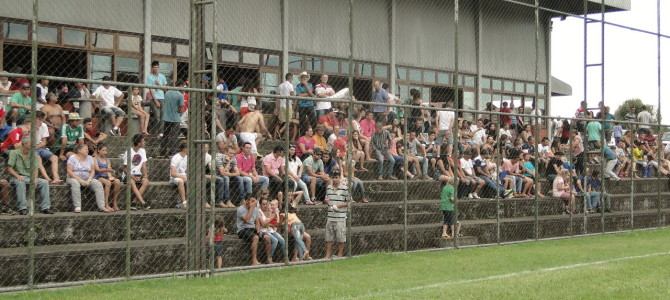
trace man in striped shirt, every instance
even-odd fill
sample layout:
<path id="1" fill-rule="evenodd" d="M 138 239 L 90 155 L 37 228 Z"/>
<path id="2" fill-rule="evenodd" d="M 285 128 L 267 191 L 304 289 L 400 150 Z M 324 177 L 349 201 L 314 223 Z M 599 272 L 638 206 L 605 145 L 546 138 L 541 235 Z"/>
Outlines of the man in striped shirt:
<path id="1" fill-rule="evenodd" d="M 387 130 L 382 127 L 383 126 L 382 122 L 376 122 L 376 130 L 372 137 L 371 142 L 376 158 L 378 162 L 378 180 L 384 180 L 384 159 L 385 157 L 388 161 L 386 173 L 386 177 L 392 180 L 398 179 L 393 175 L 393 171 L 395 164 L 395 160 L 393 156 L 390 152 L 390 144 L 392 143 L 392 139 L 390 134 Z"/>
<path id="2" fill-rule="evenodd" d="M 324 202 L 328 205 L 328 214 L 326 226 L 326 259 L 330 259 L 332 255 L 332 248 L 333 242 L 337 242 L 337 256 L 341 258 L 344 254 L 344 245 L 346 241 L 346 221 L 349 202 L 350 198 L 347 185 L 341 181 L 341 174 L 339 169 L 335 169 L 332 173 L 330 185 L 327 188 L 327 194 Z"/>

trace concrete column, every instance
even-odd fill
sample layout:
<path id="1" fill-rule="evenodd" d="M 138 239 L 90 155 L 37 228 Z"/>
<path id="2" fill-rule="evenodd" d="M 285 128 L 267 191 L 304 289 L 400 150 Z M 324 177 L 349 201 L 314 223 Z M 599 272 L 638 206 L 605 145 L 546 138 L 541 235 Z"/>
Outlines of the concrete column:
<path id="1" fill-rule="evenodd" d="M 551 35 L 553 28 L 552 21 L 550 17 L 546 17 L 545 43 L 545 63 L 546 75 L 545 96 L 545 105 L 546 115 L 551 115 L 551 100 L 552 86 L 551 63 L 552 58 L 551 51 L 551 46 L 552 48 L 551 39 Z"/>
<path id="2" fill-rule="evenodd" d="M 481 45 L 482 41 L 481 36 L 482 27 L 481 12 L 481 1 L 479 0 L 477 2 L 477 7 L 475 19 L 475 34 L 476 62 L 477 82 L 475 100 L 475 109 L 479 111 L 479 102 L 480 102 L 482 74 L 481 69 Z M 479 118 L 478 114 L 476 117 Z"/>
<path id="3" fill-rule="evenodd" d="M 390 78 L 389 86 L 394 95 L 399 92 L 396 85 L 397 74 L 396 71 L 396 18 L 397 0 L 389 0 L 391 6 L 389 18 L 389 42 L 389 48 L 390 62 L 389 66 L 390 72 Z"/>
<path id="4" fill-rule="evenodd" d="M 152 0 L 143 0 L 144 16 L 144 34 L 143 69 L 143 79 L 142 83 L 146 82 L 148 74 L 150 73 L 151 66 L 152 46 L 152 39 L 151 41 L 152 33 L 151 27 L 152 17 Z"/>
<path id="5" fill-rule="evenodd" d="M 288 0 L 281 0 L 281 12 L 282 34 L 282 74 L 280 74 L 280 82 L 282 82 L 285 74 L 289 72 L 288 63 L 289 65 L 289 34 L 288 25 L 289 19 Z"/>

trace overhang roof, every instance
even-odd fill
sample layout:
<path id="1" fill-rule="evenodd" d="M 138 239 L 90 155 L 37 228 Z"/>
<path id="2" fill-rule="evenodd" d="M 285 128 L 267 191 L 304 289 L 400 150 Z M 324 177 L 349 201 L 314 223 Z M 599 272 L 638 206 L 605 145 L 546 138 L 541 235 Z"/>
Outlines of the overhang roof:
<path id="1" fill-rule="evenodd" d="M 567 83 L 557 78 L 552 76 L 551 80 L 551 95 L 554 96 L 571 96 L 572 94 L 572 87 Z"/>
<path id="2" fill-rule="evenodd" d="M 572 14 L 584 14 L 584 4 L 583 0 L 542 0 L 539 4 L 543 7 Z M 631 0 L 604 0 L 605 8 L 605 12 L 611 12 L 622 11 L 631 9 Z M 601 9 L 601 0 L 588 0 L 588 14 L 600 13 Z M 562 14 L 554 13 L 555 16 L 559 16 Z"/>

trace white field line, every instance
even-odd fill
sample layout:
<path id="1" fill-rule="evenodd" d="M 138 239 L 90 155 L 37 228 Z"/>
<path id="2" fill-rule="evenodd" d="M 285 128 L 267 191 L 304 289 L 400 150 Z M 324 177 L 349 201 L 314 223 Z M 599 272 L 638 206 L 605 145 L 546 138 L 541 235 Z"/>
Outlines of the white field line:
<path id="1" fill-rule="evenodd" d="M 393 289 L 351 297 L 347 299 L 363 299 L 391 295 L 397 293 L 405 293 L 425 290 L 439 288 L 456 285 L 475 283 L 485 281 L 505 279 L 524 276 L 555 272 L 560 271 L 608 264 L 613 263 L 662 256 L 670 255 L 670 251 L 666 252 L 659 252 L 642 255 L 622 257 L 604 260 L 581 263 L 571 264 L 553 267 L 530 270 L 501 274 L 469 279 L 443 282 L 400 289 Z"/>

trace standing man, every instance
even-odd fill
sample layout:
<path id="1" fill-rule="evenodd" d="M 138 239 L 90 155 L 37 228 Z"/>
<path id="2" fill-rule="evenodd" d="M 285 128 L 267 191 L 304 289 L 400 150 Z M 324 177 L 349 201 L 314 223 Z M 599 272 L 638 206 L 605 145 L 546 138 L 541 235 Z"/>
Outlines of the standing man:
<path id="1" fill-rule="evenodd" d="M 648 107 L 644 106 L 643 106 L 641 110 L 637 115 L 637 121 L 644 124 L 639 125 L 640 131 L 645 131 L 650 133 L 651 132 L 649 124 L 653 123 L 652 122 L 652 116 L 650 112 L 648 111 Z"/>
<path id="2" fill-rule="evenodd" d="M 110 119 L 113 127 L 109 133 L 113 136 L 120 135 L 119 127 L 123 121 L 126 113 L 118 107 L 123 97 L 123 93 L 115 87 L 105 83 L 100 86 L 94 91 L 93 96 L 100 101 L 102 115 Z M 104 81 L 110 81 L 112 77 L 106 76 L 101 79 Z"/>
<path id="3" fill-rule="evenodd" d="M 437 148 L 436 147 L 437 157 L 439 157 L 442 153 L 442 145 L 444 145 L 446 140 L 446 155 L 451 155 L 453 146 L 453 136 L 451 132 L 455 119 L 455 115 L 454 111 L 448 110 L 438 110 L 436 116 L 436 121 L 437 125 L 436 130 L 437 138 L 436 142 Z M 453 108 L 453 101 L 447 101 L 447 108 Z"/>
<path id="4" fill-rule="evenodd" d="M 316 127 L 316 117 L 314 107 L 314 101 L 308 100 L 300 100 L 298 103 L 298 109 L 300 120 L 300 134 L 306 132 L 307 128 L 311 127 L 312 128 Z M 306 72 L 302 72 L 299 78 L 300 82 L 295 88 L 295 94 L 301 97 L 315 97 L 313 90 L 312 84 L 308 82 L 309 78 L 309 74 Z"/>
<path id="5" fill-rule="evenodd" d="M 329 260 L 332 256 L 332 250 L 333 242 L 337 242 L 337 257 L 344 257 L 344 245 L 346 242 L 346 222 L 349 200 L 350 202 L 350 197 L 347 186 L 341 182 L 341 174 L 338 168 L 333 171 L 331 182 L 327 189 L 327 194 L 324 202 L 328 205 L 328 213 L 326 227 L 326 254 L 325 258 Z"/>
<path id="6" fill-rule="evenodd" d="M 389 96 L 387 92 L 382 87 L 380 81 L 376 80 L 373 85 L 373 93 L 372 98 L 374 103 L 385 104 L 389 103 Z M 375 105 L 372 109 L 376 119 L 376 122 L 386 123 L 386 118 L 387 106 Z"/>
<path id="7" fill-rule="evenodd" d="M 250 108 L 250 111 L 242 117 L 238 123 L 238 127 L 240 134 L 240 142 L 245 143 L 247 142 L 251 144 L 251 151 L 254 155 L 258 155 L 257 146 L 257 142 L 261 141 L 261 136 L 258 134 L 265 134 L 271 140 L 271 136 L 269 132 L 266 127 L 264 119 L 263 114 L 258 111 Z"/>
<path id="8" fill-rule="evenodd" d="M 174 150 L 179 134 L 181 119 L 180 109 L 184 104 L 184 97 L 180 90 L 170 90 L 164 95 L 164 99 L 161 101 L 163 126 L 163 135 L 161 151 L 161 155 L 165 157 L 175 152 Z M 181 86 L 182 83 L 180 79 L 175 86 Z"/>
<path id="9" fill-rule="evenodd" d="M 293 115 L 293 101 L 285 98 L 280 98 L 278 106 L 275 106 L 275 115 L 278 115 L 278 119 L 280 120 L 280 128 L 289 122 Z M 295 96 L 295 90 L 293 84 L 292 85 L 293 75 L 290 73 L 285 73 L 285 81 L 280 84 L 278 88 L 280 96 Z M 286 117 L 287 111 L 288 109 L 288 120 Z M 288 130 L 288 125 L 285 129 Z"/>
<path id="10" fill-rule="evenodd" d="M 153 113 L 153 119 L 159 122 L 158 130 L 160 133 L 162 124 L 160 123 L 162 119 L 161 114 L 163 107 L 162 103 L 165 98 L 165 92 L 161 89 L 151 89 L 147 92 L 151 94 L 151 96 L 145 98 L 152 98 L 150 103 L 151 109 Z M 165 76 L 161 73 L 159 73 L 160 63 L 157 61 L 153 61 L 151 64 L 151 70 L 146 79 L 146 85 L 163 86 L 167 86 L 167 80 Z"/>
<path id="11" fill-rule="evenodd" d="M 335 93 L 332 87 L 328 83 L 328 75 L 324 74 L 320 78 L 320 83 L 316 86 L 315 93 L 318 98 L 327 98 L 333 96 Z M 318 118 L 324 115 L 329 112 L 332 107 L 331 101 L 319 101 L 316 105 L 316 114 Z"/>

